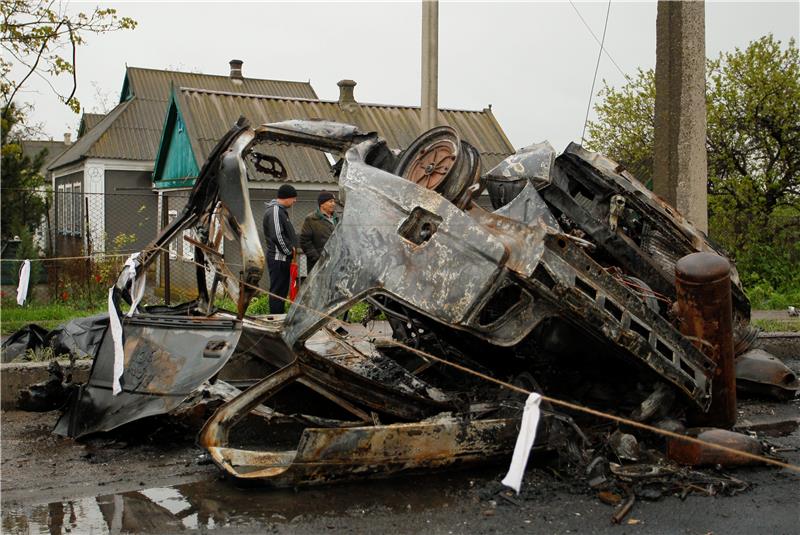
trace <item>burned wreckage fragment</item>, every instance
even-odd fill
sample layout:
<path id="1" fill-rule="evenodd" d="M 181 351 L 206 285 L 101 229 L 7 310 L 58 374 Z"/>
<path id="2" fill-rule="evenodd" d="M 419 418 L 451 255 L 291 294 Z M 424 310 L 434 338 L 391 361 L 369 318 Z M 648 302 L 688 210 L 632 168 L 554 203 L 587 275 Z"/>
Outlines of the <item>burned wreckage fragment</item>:
<path id="1" fill-rule="evenodd" d="M 524 149 L 482 177 L 479 152 L 449 127 L 435 127 L 398 154 L 374 133 L 363 133 L 354 126 L 323 121 L 285 121 L 252 129 L 241 121 L 218 143 L 203 168 L 184 212 L 135 259 L 134 274 L 121 275 L 113 296 L 134 306 L 122 323 L 123 355 L 115 351 L 111 334 L 106 332 L 95 358 L 91 377 L 59 422 L 56 431 L 72 437 L 107 430 L 144 416 L 175 411 L 215 392 L 222 402 L 200 431 L 199 440 L 217 465 L 232 476 L 283 485 L 321 482 L 490 460 L 512 451 L 524 398 L 495 385 L 464 374 L 426 356 L 436 356 L 513 384 L 646 422 L 708 409 L 715 363 L 676 330 L 667 301 L 674 295 L 674 262 L 688 252 L 716 250 L 704 236 L 610 161 L 571 145 L 558 159 L 547 143 Z M 262 146 L 272 143 L 293 144 L 336 154 L 343 217 L 286 316 L 250 317 L 243 314 L 263 273 L 264 259 L 248 197 L 248 173 L 258 172 Z M 133 283 L 173 239 L 193 229 L 198 299 L 177 307 L 135 307 Z M 571 417 L 545 403 L 536 448 L 587 440 Z M 244 420 L 255 417 L 269 422 L 290 421 L 300 426 L 294 447 L 260 442 L 237 431 Z M 251 378 L 244 393 L 217 380 L 230 360 L 245 357 L 260 362 L 262 375 Z M 360 300 L 370 304 L 369 321 L 357 326 L 336 318 Z M 747 346 L 749 306 L 733 276 L 742 343 Z M 219 251 L 223 236 L 240 244 L 242 266 L 234 271 Z M 222 287 L 237 302 L 237 314 L 218 310 L 214 303 Z M 121 395 L 112 395 L 115 361 L 122 366 Z M 486 187 L 496 211 L 486 211 L 475 202 Z M 313 392 L 319 406 L 307 407 L 298 391 Z M 269 406 L 284 391 L 291 394 L 281 401 L 283 415 Z"/>

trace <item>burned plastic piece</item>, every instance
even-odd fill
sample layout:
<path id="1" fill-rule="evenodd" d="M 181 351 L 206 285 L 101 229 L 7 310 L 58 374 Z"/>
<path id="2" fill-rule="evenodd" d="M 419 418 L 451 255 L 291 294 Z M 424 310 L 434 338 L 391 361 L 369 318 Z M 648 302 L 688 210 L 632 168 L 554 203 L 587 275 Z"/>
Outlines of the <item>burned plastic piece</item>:
<path id="1" fill-rule="evenodd" d="M 739 466 L 759 463 L 753 459 L 726 451 L 696 443 L 669 437 L 667 441 L 667 457 L 681 464 L 693 466 L 715 465 L 728 466 Z M 756 455 L 762 455 L 762 446 L 755 438 L 739 433 L 721 429 L 711 428 L 691 428 L 686 430 L 685 434 L 705 442 Z"/>
<path id="2" fill-rule="evenodd" d="M 28 350 L 35 350 L 44 346 L 44 341 L 48 333 L 47 329 L 35 324 L 29 324 L 16 331 L 5 339 L 0 347 L 1 355 L 0 362 L 7 363 L 24 356 Z"/>
<path id="3" fill-rule="evenodd" d="M 771 397 L 782 400 L 789 400 L 794 398 L 800 388 L 800 381 L 794 372 L 780 360 L 762 349 L 753 349 L 736 357 L 736 381 L 737 389 L 744 393 Z"/>
<path id="4" fill-rule="evenodd" d="M 52 360 L 48 366 L 47 370 L 49 374 L 48 380 L 42 383 L 34 384 L 18 393 L 17 406 L 20 410 L 39 412 L 51 411 L 63 407 L 68 400 L 71 393 L 76 386 L 71 384 L 71 376 L 65 374 L 58 361 Z"/>
<path id="5" fill-rule="evenodd" d="M 640 457 L 640 450 L 638 442 L 633 435 L 616 430 L 609 438 L 609 445 L 614 454 L 619 459 L 631 461 L 638 461 Z"/>
<path id="6" fill-rule="evenodd" d="M 555 151 L 549 143 L 545 141 L 521 149 L 487 172 L 482 179 L 486 186 L 493 208 L 497 210 L 506 205 L 518 196 L 523 189 L 529 185 L 539 190 L 551 182 L 551 169 L 555 159 Z"/>

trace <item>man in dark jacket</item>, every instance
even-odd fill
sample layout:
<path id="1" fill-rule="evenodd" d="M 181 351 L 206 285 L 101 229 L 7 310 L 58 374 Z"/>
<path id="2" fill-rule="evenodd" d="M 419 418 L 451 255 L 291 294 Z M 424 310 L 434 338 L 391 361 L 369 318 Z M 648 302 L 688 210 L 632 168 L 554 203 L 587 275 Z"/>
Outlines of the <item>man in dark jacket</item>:
<path id="1" fill-rule="evenodd" d="M 324 191 L 318 195 L 318 209 L 307 216 L 304 221 L 300 236 L 300 245 L 306 256 L 307 262 L 307 269 L 309 273 L 320 258 L 323 249 L 338 222 L 338 218 L 334 211 L 336 203 L 334 194 Z"/>
<path id="2" fill-rule="evenodd" d="M 272 314 L 285 313 L 285 300 L 288 294 L 290 282 L 290 267 L 297 241 L 296 233 L 289 218 L 287 209 L 293 205 L 297 198 L 297 192 L 293 186 L 285 184 L 278 189 L 277 198 L 266 203 L 266 210 L 262 223 L 265 238 L 267 245 L 267 261 L 270 283 L 269 309 Z"/>

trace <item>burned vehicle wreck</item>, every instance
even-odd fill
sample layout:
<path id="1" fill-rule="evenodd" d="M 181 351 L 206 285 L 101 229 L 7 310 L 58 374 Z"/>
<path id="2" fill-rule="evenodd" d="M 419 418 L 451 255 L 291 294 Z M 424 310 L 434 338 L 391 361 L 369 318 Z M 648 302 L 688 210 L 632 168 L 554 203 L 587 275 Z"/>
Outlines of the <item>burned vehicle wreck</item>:
<path id="1" fill-rule="evenodd" d="M 109 327 L 96 353 L 91 375 L 57 424 L 56 433 L 74 437 L 111 429 L 144 416 L 174 412 L 215 399 L 198 439 L 219 467 L 232 476 L 284 487 L 506 458 L 514 446 L 525 396 L 480 379 L 480 375 L 656 426 L 709 408 L 716 363 L 677 329 L 673 313 L 675 261 L 696 250 L 720 252 L 704 236 L 609 160 L 572 145 L 559 158 L 546 143 L 524 149 L 482 177 L 479 153 L 448 126 L 427 131 L 403 152 L 392 152 L 378 136 L 350 125 L 320 121 L 288 121 L 251 128 L 241 120 L 218 144 L 203 167 L 186 208 L 142 253 L 131 259 L 110 294 L 111 318 L 129 306 L 116 337 Z M 247 175 L 257 169 L 273 172 L 283 165 L 261 151 L 270 144 L 288 144 L 335 153 L 343 217 L 286 315 L 250 317 L 244 314 L 264 271 L 264 257 L 248 196 Z M 193 246 L 198 285 L 198 299 L 175 307 L 138 305 L 140 281 L 145 269 L 179 236 Z M 587 416 L 544 405 L 536 446 L 578 454 L 592 441 L 580 430 Z M 250 419 L 299 424 L 293 447 L 237 432 Z M 259 362 L 264 372 L 236 389 L 218 378 L 228 362 L 243 356 Z M 748 303 L 733 273 L 738 344 L 744 349 L 752 343 Z M 366 302 L 370 310 L 362 325 L 345 322 L 340 316 L 358 302 Z M 228 264 L 219 249 L 223 238 L 238 244 L 242 265 Z M 218 309 L 214 301 L 223 290 L 238 304 L 236 314 Z M 283 389 L 293 393 L 281 413 L 270 405 Z M 486 188 L 496 211 L 487 211 L 475 202 Z M 313 392 L 324 408 L 308 407 L 303 392 Z M 447 362 L 477 372 L 467 375 Z"/>

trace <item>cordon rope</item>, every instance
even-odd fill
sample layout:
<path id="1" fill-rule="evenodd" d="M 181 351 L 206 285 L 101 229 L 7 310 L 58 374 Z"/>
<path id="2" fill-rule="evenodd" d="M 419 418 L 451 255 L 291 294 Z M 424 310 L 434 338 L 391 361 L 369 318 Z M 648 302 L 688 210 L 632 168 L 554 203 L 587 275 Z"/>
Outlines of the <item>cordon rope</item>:
<path id="1" fill-rule="evenodd" d="M 546 395 L 540 394 L 541 400 L 546 401 L 555 405 L 650 432 L 655 434 L 725 452 L 737 456 L 786 469 L 796 473 L 800 473 L 800 466 L 784 462 L 768 457 L 701 440 L 696 438 L 656 427 L 627 418 L 608 413 Z M 439 363 L 515 392 L 529 396 L 533 392 L 451 361 L 445 359 L 390 338 L 381 338 L 382 342 L 407 350 L 419 356 Z M 291 302 L 288 298 L 274 294 L 257 286 L 246 283 L 240 281 L 242 285 L 261 293 L 279 299 L 329 320 L 340 321 L 335 317 L 296 302 Z M 205 268 L 203 264 L 195 262 L 189 262 Z"/>

